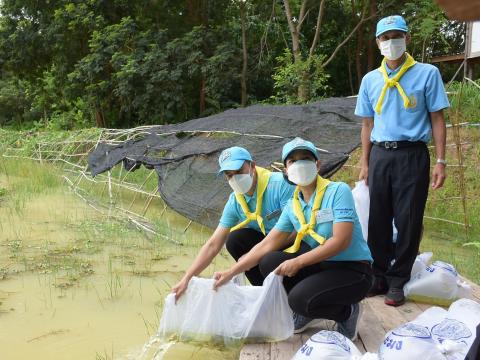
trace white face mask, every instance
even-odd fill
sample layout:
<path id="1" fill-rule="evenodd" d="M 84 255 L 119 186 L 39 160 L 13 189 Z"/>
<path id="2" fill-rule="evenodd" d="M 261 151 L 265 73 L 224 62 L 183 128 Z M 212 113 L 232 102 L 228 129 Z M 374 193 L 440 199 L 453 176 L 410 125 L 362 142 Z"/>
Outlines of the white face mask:
<path id="1" fill-rule="evenodd" d="M 253 182 L 253 177 L 250 173 L 250 170 L 248 174 L 237 174 L 232 176 L 228 181 L 229 184 L 233 191 L 237 193 L 244 194 L 248 192 L 252 186 Z M 251 165 L 250 168 L 251 170 Z"/>
<path id="2" fill-rule="evenodd" d="M 297 185 L 302 186 L 306 186 L 310 184 L 315 180 L 318 173 L 317 167 L 315 162 L 310 160 L 299 160 L 289 166 L 287 170 L 288 180 Z"/>
<path id="3" fill-rule="evenodd" d="M 380 50 L 382 55 L 389 60 L 397 60 L 403 55 L 406 50 L 406 42 L 405 38 L 401 38 L 397 39 L 392 39 L 385 41 L 380 41 Z"/>

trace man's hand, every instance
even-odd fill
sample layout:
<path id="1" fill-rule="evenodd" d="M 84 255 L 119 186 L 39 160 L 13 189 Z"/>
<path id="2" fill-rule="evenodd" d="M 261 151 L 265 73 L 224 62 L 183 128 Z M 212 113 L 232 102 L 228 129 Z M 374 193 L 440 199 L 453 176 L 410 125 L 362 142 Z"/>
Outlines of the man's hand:
<path id="1" fill-rule="evenodd" d="M 360 171 L 359 176 L 359 180 L 364 180 L 366 185 L 368 186 L 368 166 L 366 165 L 362 165 Z"/>
<path id="2" fill-rule="evenodd" d="M 221 286 L 225 284 L 233 278 L 234 274 L 229 270 L 222 272 L 216 272 L 213 277 L 215 280 L 214 284 L 213 289 L 216 290 Z"/>
<path id="3" fill-rule="evenodd" d="M 189 281 L 189 279 L 184 278 L 176 284 L 172 289 L 171 292 L 175 294 L 175 304 L 178 300 L 183 294 L 187 289 Z"/>
<path id="4" fill-rule="evenodd" d="M 432 188 L 435 190 L 442 187 L 446 178 L 445 165 L 446 164 L 437 163 L 434 168 L 432 172 Z"/>
<path id="5" fill-rule="evenodd" d="M 275 269 L 274 273 L 278 275 L 286 276 L 291 277 L 295 276 L 301 268 L 300 261 L 299 263 L 298 258 L 294 258 L 294 259 L 287 260 L 282 263 Z"/>

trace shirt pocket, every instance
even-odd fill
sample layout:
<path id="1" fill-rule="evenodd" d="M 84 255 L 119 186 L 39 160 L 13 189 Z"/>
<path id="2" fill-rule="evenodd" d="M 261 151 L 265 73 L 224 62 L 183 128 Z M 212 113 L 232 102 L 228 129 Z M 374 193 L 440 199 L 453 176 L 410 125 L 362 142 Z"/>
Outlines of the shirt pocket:
<path id="1" fill-rule="evenodd" d="M 423 90 L 414 90 L 416 91 L 412 91 L 408 94 L 407 95 L 410 101 L 410 105 L 404 110 L 409 113 L 415 113 L 426 110 L 425 109 L 425 95 Z"/>

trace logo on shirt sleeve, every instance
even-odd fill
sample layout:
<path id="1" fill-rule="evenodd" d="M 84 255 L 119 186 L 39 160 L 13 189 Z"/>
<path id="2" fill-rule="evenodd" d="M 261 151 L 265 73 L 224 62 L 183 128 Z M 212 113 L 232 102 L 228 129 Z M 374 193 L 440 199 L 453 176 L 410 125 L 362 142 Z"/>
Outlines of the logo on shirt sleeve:
<path id="1" fill-rule="evenodd" d="M 337 208 L 339 209 L 335 209 L 335 215 L 338 217 L 353 217 L 354 212 L 353 208 Z"/>

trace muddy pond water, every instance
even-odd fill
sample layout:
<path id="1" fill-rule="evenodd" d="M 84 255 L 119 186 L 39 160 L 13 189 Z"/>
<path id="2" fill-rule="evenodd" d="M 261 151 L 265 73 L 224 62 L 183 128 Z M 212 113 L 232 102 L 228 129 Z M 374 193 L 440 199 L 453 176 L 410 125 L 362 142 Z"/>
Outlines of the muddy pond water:
<path id="1" fill-rule="evenodd" d="M 38 165 L 27 163 L 22 167 L 17 165 L 12 169 L 5 165 L 0 172 L 0 360 L 30 359 L 138 359 L 143 347 L 156 332 L 162 311 L 163 300 L 197 254 L 200 244 L 208 238 L 210 230 L 193 225 L 183 232 L 187 220 L 168 210 L 163 212 L 159 203 L 150 205 L 148 217 L 157 219 L 168 235 L 184 245 L 178 245 L 158 237 L 149 237 L 127 223 L 123 223 L 100 214 L 71 192 L 61 180 L 37 184 L 38 176 L 50 176 L 53 169 L 38 169 Z M 153 349 L 142 358 L 175 359 L 238 359 L 239 348 L 208 344 L 178 343 L 180 342 L 155 342 Z M 202 275 L 209 276 L 215 271 L 227 268 L 232 261 L 223 251 Z"/>

